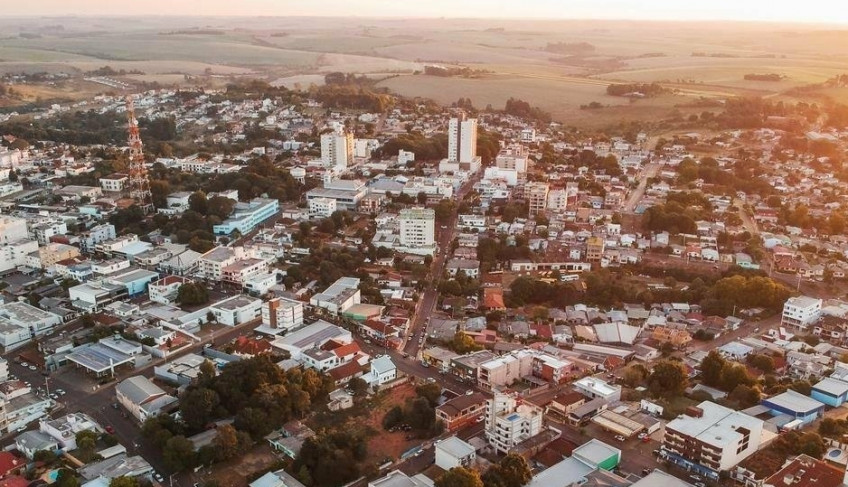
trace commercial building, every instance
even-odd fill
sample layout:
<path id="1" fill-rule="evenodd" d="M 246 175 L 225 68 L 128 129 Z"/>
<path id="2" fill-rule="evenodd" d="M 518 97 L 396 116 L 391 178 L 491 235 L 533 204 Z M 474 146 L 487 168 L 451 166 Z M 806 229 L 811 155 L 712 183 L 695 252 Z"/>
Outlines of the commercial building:
<path id="1" fill-rule="evenodd" d="M 340 210 L 355 211 L 360 201 L 368 193 L 368 189 L 364 181 L 358 180 L 332 180 L 325 181 L 322 188 L 314 188 L 306 193 L 307 201 L 308 202 L 316 198 L 329 198 L 336 201 L 336 209 Z"/>
<path id="2" fill-rule="evenodd" d="M 525 146 L 514 144 L 500 150 L 495 159 L 495 166 L 500 169 L 513 170 L 519 173 L 526 173 L 528 168 L 528 158 L 529 152 Z"/>
<path id="3" fill-rule="evenodd" d="M 214 314 L 217 322 L 229 326 L 235 326 L 255 320 L 260 318 L 263 300 L 243 294 L 230 297 L 213 304 L 209 307 L 209 311 Z"/>
<path id="4" fill-rule="evenodd" d="M 29 235 L 25 219 L 10 216 L 0 215 L 0 244 L 7 244 L 29 238 Z"/>
<path id="5" fill-rule="evenodd" d="M 19 267 L 23 267 L 27 265 L 29 255 L 38 251 L 38 244 L 35 240 L 25 239 L 0 243 L 0 272 L 11 270 Z"/>
<path id="6" fill-rule="evenodd" d="M 211 281 L 221 281 L 223 276 L 223 269 L 228 266 L 236 262 L 243 257 L 243 249 L 239 247 L 235 248 L 218 246 L 201 255 L 197 260 L 198 268 L 198 276 Z"/>
<path id="7" fill-rule="evenodd" d="M 763 400 L 761 404 L 769 408 L 772 415 L 776 416 L 787 415 L 794 420 L 799 420 L 804 424 L 808 424 L 822 416 L 826 405 L 821 402 L 790 389 L 780 394 Z"/>
<path id="8" fill-rule="evenodd" d="M 791 297 L 785 302 L 781 318 L 781 325 L 795 327 L 799 329 L 805 329 L 817 322 L 821 316 L 822 305 L 823 303 L 822 299 L 814 298 L 806 296 Z"/>
<path id="9" fill-rule="evenodd" d="M 238 284 L 243 284 L 250 279 L 261 274 L 265 274 L 268 269 L 268 263 L 266 259 L 252 258 L 244 258 L 226 266 L 221 269 L 221 280 L 227 282 Z"/>
<path id="10" fill-rule="evenodd" d="M 811 390 L 810 397 L 820 402 L 832 407 L 839 407 L 848 400 L 848 382 L 830 377 L 826 377 L 814 385 Z"/>
<path id="11" fill-rule="evenodd" d="M 31 226 L 29 230 L 35 240 L 41 245 L 46 245 L 50 242 L 52 237 L 59 235 L 66 235 L 68 231 L 66 222 L 61 219 L 48 219 L 48 220 L 36 222 Z"/>
<path id="12" fill-rule="evenodd" d="M 118 383 L 115 390 L 117 402 L 123 406 L 139 421 L 143 423 L 147 418 L 155 416 L 176 402 L 176 398 L 170 395 L 143 376 L 134 376 Z"/>
<path id="13" fill-rule="evenodd" d="M 91 312 L 97 311 L 106 305 L 117 300 L 123 299 L 128 297 L 128 292 L 125 286 L 117 285 L 101 280 L 91 281 L 69 288 L 69 296 L 73 307 L 80 310 Z"/>
<path id="14" fill-rule="evenodd" d="M 400 242 L 401 246 L 409 248 L 422 248 L 428 250 L 432 253 L 435 248 L 435 212 L 433 209 L 421 208 L 408 208 L 401 210 L 399 215 L 400 229 Z"/>
<path id="15" fill-rule="evenodd" d="M 277 199 L 265 198 L 256 198 L 246 203 L 240 202 L 236 204 L 229 218 L 220 224 L 213 226 L 213 232 L 217 235 L 229 235 L 237 230 L 242 235 L 249 233 L 262 223 L 275 215 L 279 210 L 279 202 Z"/>
<path id="16" fill-rule="evenodd" d="M 257 332 L 274 335 L 287 332 L 302 327 L 304 322 L 303 311 L 303 303 L 299 301 L 278 297 L 263 303 L 261 311 L 262 325 L 256 329 Z"/>
<path id="17" fill-rule="evenodd" d="M 351 343 L 354 339 L 349 331 L 322 320 L 319 320 L 305 327 L 293 332 L 289 333 L 282 337 L 278 337 L 272 342 L 272 346 L 281 350 L 288 352 L 293 360 L 300 361 L 303 351 L 319 347 L 331 340 L 342 343 Z"/>
<path id="18" fill-rule="evenodd" d="M 0 344 L 7 350 L 27 343 L 34 337 L 43 335 L 49 332 L 56 326 L 62 323 L 61 316 L 42 310 L 23 302 L 14 301 L 8 303 L 0 304 Z"/>
<path id="19" fill-rule="evenodd" d="M 496 392 L 493 398 L 487 401 L 485 428 L 485 435 L 490 445 L 499 453 L 507 453 L 514 447 L 520 443 L 537 435 L 542 431 L 543 410 L 535 405 L 521 402 L 514 396 Z"/>
<path id="20" fill-rule="evenodd" d="M 697 406 L 689 408 L 685 414 L 667 423 L 662 445 L 662 450 L 669 461 L 714 480 L 719 478 L 720 472 L 729 470 L 759 449 L 763 430 L 763 421 L 754 417 L 705 400 Z"/>
<path id="21" fill-rule="evenodd" d="M 105 223 L 93 227 L 81 233 L 79 237 L 79 247 L 82 252 L 93 252 L 98 244 L 116 238 L 116 233 L 114 225 L 110 223 Z"/>
<path id="22" fill-rule="evenodd" d="M 188 385 L 194 383 L 199 375 L 201 365 L 207 361 L 205 357 L 192 353 L 190 353 L 179 357 L 170 362 L 160 365 L 154 366 L 154 374 L 156 378 L 178 385 Z"/>
<path id="23" fill-rule="evenodd" d="M 361 302 L 361 296 L 359 288 L 360 279 L 351 277 L 342 277 L 332 284 L 321 293 L 313 295 L 310 299 L 310 304 L 316 307 L 323 308 L 333 315 L 337 315 L 345 311 L 352 306 Z"/>
<path id="24" fill-rule="evenodd" d="M 337 209 L 336 199 L 324 197 L 317 197 L 315 198 L 309 199 L 308 203 L 309 207 L 309 216 L 315 218 L 326 218 L 331 216 Z"/>

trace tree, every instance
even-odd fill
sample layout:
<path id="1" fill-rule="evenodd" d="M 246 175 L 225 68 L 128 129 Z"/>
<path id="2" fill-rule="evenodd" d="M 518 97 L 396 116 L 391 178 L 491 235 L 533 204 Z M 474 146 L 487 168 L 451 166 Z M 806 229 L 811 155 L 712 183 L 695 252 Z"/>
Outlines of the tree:
<path id="1" fill-rule="evenodd" d="M 79 487 L 80 483 L 73 471 L 67 468 L 62 468 L 58 471 L 55 483 L 52 485 L 55 487 Z"/>
<path id="2" fill-rule="evenodd" d="M 220 399 L 216 391 L 205 387 L 193 387 L 186 390 L 180 397 L 180 409 L 183 420 L 190 430 L 198 431 L 215 419 L 220 403 Z"/>
<path id="3" fill-rule="evenodd" d="M 180 304 L 190 306 L 204 304 L 209 301 L 208 289 L 200 283 L 187 283 L 181 285 L 178 289 L 177 300 Z"/>
<path id="4" fill-rule="evenodd" d="M 769 373 L 773 372 L 775 367 L 774 360 L 771 356 L 760 354 L 754 354 L 749 357 L 748 362 L 754 367 L 765 373 Z"/>
<path id="5" fill-rule="evenodd" d="M 725 359 L 721 355 L 717 350 L 711 350 L 707 356 L 702 361 L 700 365 L 700 370 L 702 379 L 705 384 L 712 387 L 717 387 L 721 381 L 722 371 L 726 363 Z"/>
<path id="6" fill-rule="evenodd" d="M 221 196 L 214 196 L 207 200 L 207 214 L 210 216 L 216 216 L 222 220 L 222 221 L 228 218 L 231 214 L 236 203 L 237 202 L 229 198 Z"/>
<path id="7" fill-rule="evenodd" d="M 755 405 L 760 402 L 760 394 L 757 389 L 744 384 L 740 384 L 728 395 L 728 399 L 734 402 L 738 405 L 738 409 L 744 409 Z"/>
<path id="8" fill-rule="evenodd" d="M 510 453 L 499 462 L 497 466 L 498 472 L 506 487 L 522 487 L 531 481 L 533 476 L 532 471 L 526 460 L 523 456 L 514 453 Z"/>
<path id="9" fill-rule="evenodd" d="M 483 487 L 484 485 L 479 475 L 476 471 L 467 469 L 463 467 L 454 467 L 440 476 L 434 483 L 435 487 Z"/>
<path id="10" fill-rule="evenodd" d="M 75 437 L 76 443 L 78 448 L 82 450 L 89 451 L 93 451 L 96 446 L 98 435 L 97 433 L 91 430 L 84 430 L 77 433 Z"/>
<path id="11" fill-rule="evenodd" d="M 213 446 L 215 450 L 215 456 L 218 461 L 225 461 L 236 457 L 246 450 L 251 445 L 251 439 L 247 433 L 238 431 L 231 425 L 222 425 L 217 428 L 216 436 L 213 441 Z"/>
<path id="12" fill-rule="evenodd" d="M 688 383 L 687 372 L 681 363 L 669 360 L 663 360 L 655 365 L 648 379 L 648 387 L 654 397 L 673 397 L 681 395 Z"/>
<path id="13" fill-rule="evenodd" d="M 357 396 L 362 396 L 367 392 L 368 384 L 365 380 L 359 377 L 357 377 L 350 379 L 347 387 Z"/>
<path id="14" fill-rule="evenodd" d="M 416 392 L 417 396 L 425 398 L 431 406 L 435 407 L 438 403 L 440 397 L 442 393 L 442 389 L 440 385 L 434 382 L 420 385 L 416 387 Z"/>
<path id="15" fill-rule="evenodd" d="M 208 201 L 205 193 L 198 191 L 191 194 L 189 198 L 189 209 L 201 215 L 207 215 L 208 211 Z"/>
<path id="16" fill-rule="evenodd" d="M 205 360 L 199 367 L 198 380 L 198 385 L 203 386 L 207 386 L 211 384 L 216 375 L 217 371 L 215 364 L 209 360 Z"/>
<path id="17" fill-rule="evenodd" d="M 109 483 L 109 487 L 139 487 L 139 483 L 138 479 L 134 477 L 124 476 L 120 476 L 112 479 Z"/>
<path id="18" fill-rule="evenodd" d="M 196 463 L 196 457 L 193 443 L 183 436 L 174 436 L 166 442 L 162 452 L 164 462 L 168 469 L 177 472 L 193 467 Z"/>
<path id="19" fill-rule="evenodd" d="M 805 380 L 796 380 L 789 385 L 788 388 L 808 397 L 811 392 L 812 386 L 810 382 Z"/>

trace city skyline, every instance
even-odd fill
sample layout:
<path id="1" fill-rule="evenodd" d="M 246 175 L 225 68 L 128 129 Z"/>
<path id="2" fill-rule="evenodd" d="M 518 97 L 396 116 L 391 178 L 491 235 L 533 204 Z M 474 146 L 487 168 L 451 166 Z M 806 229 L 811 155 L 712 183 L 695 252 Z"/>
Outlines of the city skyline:
<path id="1" fill-rule="evenodd" d="M 31 2 L 6 6 L 5 14 L 10 16 L 43 15 L 69 15 L 88 16 L 117 15 L 198 16 L 288 16 L 355 17 L 423 17 L 518 19 L 608 19 L 695 21 L 749 21 L 842 24 L 848 23 L 848 10 L 838 9 L 832 0 L 812 0 L 800 5 L 796 2 L 756 0 L 741 2 L 723 0 L 680 3 L 669 0 L 638 1 L 634 0 L 571 0 L 565 5 L 555 0 L 532 0 L 519 4 L 502 0 L 469 0 L 459 3 L 446 0 L 434 0 L 425 4 L 418 2 L 397 2 L 386 0 L 362 0 L 355 2 L 329 0 L 308 4 L 286 0 L 243 0 L 236 8 L 226 0 L 210 0 L 202 2 L 191 0 L 177 3 L 155 0 L 128 4 L 111 2 L 104 0 L 83 0 L 76 2 L 57 0 L 36 0 Z"/>

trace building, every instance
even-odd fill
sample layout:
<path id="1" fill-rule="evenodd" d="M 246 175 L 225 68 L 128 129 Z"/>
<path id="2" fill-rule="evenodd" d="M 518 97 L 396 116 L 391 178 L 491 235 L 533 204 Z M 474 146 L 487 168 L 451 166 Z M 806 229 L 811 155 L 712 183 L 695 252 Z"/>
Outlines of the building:
<path id="1" fill-rule="evenodd" d="M 194 383 L 199 375 L 201 365 L 207 361 L 205 357 L 192 353 L 190 353 L 174 359 L 173 361 L 160 365 L 154 366 L 154 374 L 156 378 L 178 385 L 188 385 Z"/>
<path id="2" fill-rule="evenodd" d="M 336 200 L 336 210 L 356 211 L 359 202 L 365 197 L 368 192 L 368 188 L 364 182 L 360 180 L 339 180 L 333 180 L 325 181 L 322 188 L 314 188 L 306 193 L 307 201 L 308 202 L 316 198 L 328 198 Z"/>
<path id="3" fill-rule="evenodd" d="M 835 467 L 828 463 L 805 454 L 801 454 L 788 463 L 763 482 L 763 486 L 778 487 L 842 487 L 848 484 L 848 476 L 844 470 Z"/>
<path id="4" fill-rule="evenodd" d="M 7 350 L 25 344 L 35 337 L 49 333 L 52 329 L 62 323 L 61 316 L 42 310 L 24 302 L 15 301 L 7 303 L 0 304 L 0 344 Z"/>
<path id="5" fill-rule="evenodd" d="M 226 266 L 221 269 L 221 280 L 227 282 L 243 285 L 247 281 L 255 277 L 263 274 L 267 274 L 268 267 L 268 263 L 265 259 L 253 258 L 244 258 Z"/>
<path id="6" fill-rule="evenodd" d="M 39 430 L 56 440 L 60 448 L 66 451 L 74 450 L 77 448 L 76 435 L 83 431 L 92 431 L 96 433 L 100 433 L 102 428 L 90 417 L 82 413 L 71 413 L 55 419 L 40 420 L 39 425 Z"/>
<path id="7" fill-rule="evenodd" d="M 155 416 L 170 406 L 177 402 L 177 398 L 169 395 L 163 390 L 154 384 L 148 379 L 142 376 L 134 376 L 118 383 L 115 390 L 117 402 L 127 409 L 138 421 L 143 423 L 147 418 Z"/>
<path id="8" fill-rule="evenodd" d="M 213 232 L 217 235 L 229 235 L 236 231 L 245 236 L 259 225 L 277 214 L 279 210 L 279 200 L 270 198 L 256 198 L 246 203 L 240 202 L 236 204 L 229 218 L 220 224 L 213 226 Z"/>
<path id="9" fill-rule="evenodd" d="M 59 448 L 58 442 L 50 436 L 37 430 L 32 430 L 23 432 L 15 438 L 15 443 L 16 449 L 25 455 L 28 459 L 32 460 L 36 452 L 41 451 L 46 451 L 57 452 Z"/>
<path id="10" fill-rule="evenodd" d="M 799 329 L 805 329 L 818 321 L 821 316 L 821 312 L 823 300 L 806 296 L 798 296 L 796 297 L 791 297 L 785 302 L 781 318 L 781 325 L 795 327 Z"/>
<path id="11" fill-rule="evenodd" d="M 459 117 L 450 119 L 448 127 L 448 162 L 462 162 L 466 163 L 471 162 L 477 157 L 477 119 L 466 119 L 464 114 Z"/>
<path id="12" fill-rule="evenodd" d="M 353 134 L 349 132 L 344 131 L 342 132 L 337 132 L 322 134 L 320 139 L 321 147 L 321 158 L 323 166 L 328 167 L 335 167 L 343 170 L 353 163 L 354 155 L 354 141 Z"/>
<path id="13" fill-rule="evenodd" d="M 310 298 L 310 304 L 316 307 L 323 308 L 333 315 L 337 315 L 344 312 L 352 306 L 361 302 L 361 296 L 359 288 L 360 279 L 351 277 L 342 277 L 332 284 L 321 293 L 314 295 Z"/>
<path id="14" fill-rule="evenodd" d="M 799 420 L 804 424 L 810 423 L 823 416 L 825 405 L 817 400 L 806 396 L 790 389 L 782 393 L 772 397 L 762 400 L 761 404 L 769 409 L 773 416 L 787 415 L 794 420 Z"/>
<path id="15" fill-rule="evenodd" d="M 184 277 L 169 275 L 148 284 L 149 299 L 154 302 L 165 304 L 171 304 L 176 302 L 179 289 L 182 285 L 188 284 L 193 282 L 192 280 Z"/>
<path id="16" fill-rule="evenodd" d="M 501 149 L 495 159 L 495 167 L 500 169 L 513 170 L 519 173 L 526 173 L 528 168 L 528 159 L 529 151 L 523 146 L 515 144 Z"/>
<path id="17" fill-rule="evenodd" d="M 283 470 L 276 470 L 278 471 L 269 472 L 249 484 L 249 487 L 305 487 L 302 483 Z"/>
<path id="18" fill-rule="evenodd" d="M 319 320 L 296 331 L 289 333 L 282 337 L 278 337 L 272 342 L 272 346 L 281 350 L 288 352 L 293 360 L 300 361 L 303 352 L 314 348 L 320 347 L 331 340 L 338 342 L 347 344 L 353 341 L 352 335 L 349 331 L 322 320 Z"/>
<path id="19" fill-rule="evenodd" d="M 128 176 L 126 174 L 116 173 L 108 176 L 102 177 L 99 180 L 102 191 L 107 192 L 122 192 L 128 180 Z"/>
<path id="20" fill-rule="evenodd" d="M 594 236 L 587 239 L 586 250 L 586 260 L 590 262 L 600 262 L 603 257 L 605 248 L 605 240 L 601 237 Z"/>
<path id="21" fill-rule="evenodd" d="M 278 297 L 263 303 L 261 313 L 262 325 L 255 330 L 261 333 L 274 335 L 287 332 L 302 327 L 304 322 L 303 311 L 303 303 L 299 301 Z"/>
<path id="22" fill-rule="evenodd" d="M 82 252 L 93 252 L 98 244 L 108 241 L 116 238 L 116 233 L 114 225 L 110 223 L 105 223 L 93 227 L 83 232 L 79 236 L 79 247 Z"/>
<path id="23" fill-rule="evenodd" d="M 80 255 L 79 249 L 77 247 L 60 243 L 52 242 L 38 248 L 38 250 L 28 255 L 26 261 L 26 266 L 32 269 L 50 270 L 57 262 L 74 258 Z"/>
<path id="24" fill-rule="evenodd" d="M 400 243 L 403 247 L 415 249 L 424 249 L 429 250 L 431 254 L 435 249 L 435 212 L 433 209 L 421 208 L 408 208 L 401 210 L 399 215 L 400 229 Z"/>
<path id="25" fill-rule="evenodd" d="M 227 298 L 211 305 L 209 311 L 214 314 L 217 322 L 229 326 L 235 326 L 255 320 L 260 319 L 263 300 L 247 295 L 242 294 Z"/>
<path id="26" fill-rule="evenodd" d="M 832 407 L 839 407 L 848 400 L 848 382 L 830 377 L 826 377 L 814 385 L 811 390 L 810 397 L 820 402 Z"/>
<path id="27" fill-rule="evenodd" d="M 485 428 L 485 435 L 490 445 L 499 453 L 507 453 L 514 447 L 520 443 L 537 435 L 542 431 L 543 413 L 542 409 L 532 404 L 521 402 L 514 396 L 496 392 L 493 398 L 487 401 Z"/>
<path id="28" fill-rule="evenodd" d="M 547 207 L 549 188 L 548 183 L 538 182 L 528 182 L 524 188 L 524 196 L 528 203 L 529 211 L 529 216 L 533 217 L 538 214 L 544 214 Z"/>
<path id="29" fill-rule="evenodd" d="M 453 431 L 478 420 L 486 411 L 486 397 L 480 393 L 476 392 L 469 395 L 461 395 L 451 399 L 436 407 L 435 411 L 436 417 L 442 421 L 448 431 Z"/>
<path id="30" fill-rule="evenodd" d="M 197 260 L 199 277 L 212 281 L 221 281 L 223 276 L 223 269 L 228 266 L 236 262 L 243 257 L 243 252 L 236 252 L 242 248 L 224 247 L 220 246 L 212 249 L 201 255 Z"/>
<path id="31" fill-rule="evenodd" d="M 697 406 L 689 408 L 685 414 L 667 423 L 661 449 L 668 460 L 713 480 L 717 480 L 721 472 L 729 470 L 759 449 L 763 430 L 763 421 L 754 417 L 705 400 Z"/>
<path id="32" fill-rule="evenodd" d="M 52 237 L 62 235 L 66 235 L 68 231 L 66 222 L 61 219 L 49 219 L 51 220 L 41 221 L 33 224 L 30 229 L 32 236 L 41 246 L 46 245 L 50 242 Z"/>
<path id="33" fill-rule="evenodd" d="M 29 235 L 26 224 L 26 220 L 20 218 L 2 215 L 0 218 L 0 244 L 7 244 L 29 238 Z"/>
<path id="34" fill-rule="evenodd" d="M 38 251 L 38 242 L 34 240 L 24 239 L 19 240 L 6 243 L 0 243 L 0 272 L 3 272 L 28 265 L 28 256 Z"/>
<path id="35" fill-rule="evenodd" d="M 691 334 L 683 329 L 676 329 L 664 326 L 657 326 L 652 333 L 652 338 L 660 343 L 669 343 L 676 348 L 681 348 L 689 344 L 692 340 Z"/>
<path id="36" fill-rule="evenodd" d="M 326 218 L 331 216 L 337 209 L 336 199 L 324 197 L 316 197 L 308 201 L 309 209 L 309 216 L 315 218 Z"/>
<path id="37" fill-rule="evenodd" d="M 399 470 L 393 470 L 383 477 L 369 482 L 367 487 L 432 487 L 433 481 L 421 474 L 411 477 L 408 476 Z"/>
<path id="38" fill-rule="evenodd" d="M 621 386 L 610 384 L 600 379 L 589 376 L 574 382 L 573 387 L 576 391 L 591 399 L 600 398 L 608 402 L 620 401 L 621 397 Z"/>
<path id="39" fill-rule="evenodd" d="M 372 360 L 370 365 L 371 367 L 370 373 L 365 375 L 364 378 L 369 384 L 379 386 L 395 380 L 397 377 L 397 368 L 389 355 L 383 355 Z"/>
<path id="40" fill-rule="evenodd" d="M 480 364 L 479 368 L 478 385 L 485 390 L 492 390 L 499 387 L 511 385 L 512 383 L 532 374 L 532 353 L 527 350 L 519 350 L 512 353 L 503 355 L 487 362 Z"/>
<path id="41" fill-rule="evenodd" d="M 435 464 L 439 467 L 445 470 L 449 470 L 455 467 L 463 467 L 467 468 L 472 466 L 476 459 L 476 449 L 471 445 L 455 436 L 451 436 L 435 444 Z"/>

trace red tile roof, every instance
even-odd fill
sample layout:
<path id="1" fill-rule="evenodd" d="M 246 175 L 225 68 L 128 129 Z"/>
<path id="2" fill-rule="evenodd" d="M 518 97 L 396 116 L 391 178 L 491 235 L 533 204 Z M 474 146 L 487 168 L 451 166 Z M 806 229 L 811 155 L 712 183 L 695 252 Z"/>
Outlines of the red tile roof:
<path id="1" fill-rule="evenodd" d="M 24 460 L 7 451 L 0 451 L 0 477 L 3 477 L 7 475 L 12 471 L 17 469 L 25 465 L 27 463 Z"/>
<path id="2" fill-rule="evenodd" d="M 327 373 L 337 382 L 352 378 L 356 376 L 362 372 L 362 368 L 356 361 L 352 361 L 330 370 Z"/>
<path id="3" fill-rule="evenodd" d="M 239 354 L 246 355 L 256 355 L 269 352 L 271 349 L 271 344 L 267 341 L 248 338 L 249 337 L 239 336 L 234 345 L 234 351 Z"/>

